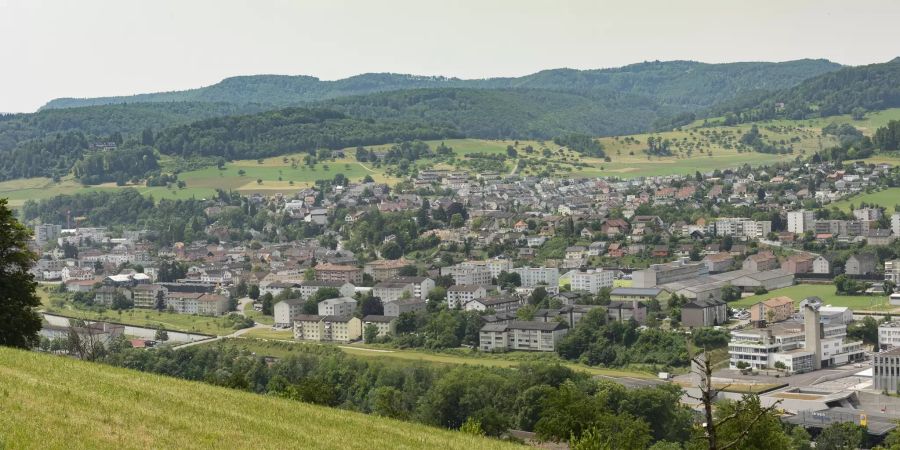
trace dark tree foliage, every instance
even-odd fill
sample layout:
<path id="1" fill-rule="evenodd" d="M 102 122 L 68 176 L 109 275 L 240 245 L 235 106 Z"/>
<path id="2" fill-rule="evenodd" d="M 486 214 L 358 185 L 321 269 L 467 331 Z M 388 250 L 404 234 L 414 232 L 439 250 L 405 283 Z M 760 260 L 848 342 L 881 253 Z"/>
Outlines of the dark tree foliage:
<path id="1" fill-rule="evenodd" d="M 158 159 L 152 148 L 143 146 L 112 151 L 104 151 L 87 154 L 82 160 L 77 162 L 74 167 L 74 175 L 84 184 L 88 185 L 109 182 L 116 182 L 121 185 L 133 178 L 142 178 L 149 172 L 159 169 Z"/>
<path id="2" fill-rule="evenodd" d="M 379 144 L 408 140 L 462 137 L 461 133 L 452 127 L 445 127 L 421 124 L 416 122 L 391 120 L 359 120 L 333 110 L 321 109 L 289 108 L 251 115 L 215 118 L 162 130 L 156 138 L 156 144 L 161 153 L 184 156 L 220 156 L 228 159 L 247 158 L 259 158 L 297 152 L 312 152 L 320 148 L 338 149 L 346 147 Z"/>
<path id="3" fill-rule="evenodd" d="M 35 291 L 37 285 L 30 270 L 37 257 L 27 246 L 31 233 L 27 228 L 16 220 L 12 212 L 7 206 L 7 199 L 0 199 L 0 325 L 0 345 L 23 348 L 30 348 L 38 343 L 38 333 L 41 328 L 41 319 L 35 309 L 40 305 L 40 300 Z"/>
<path id="4" fill-rule="evenodd" d="M 810 78 L 792 87 L 768 92 L 758 92 L 718 106 L 711 109 L 709 116 L 722 116 L 727 115 L 726 124 L 757 121 L 777 118 L 802 119 L 854 113 L 856 116 L 858 110 L 876 111 L 900 106 L 900 57 L 885 63 L 854 67 L 847 67 Z"/>
<path id="5" fill-rule="evenodd" d="M 554 142 L 558 145 L 567 147 L 572 150 L 585 155 L 601 158 L 605 156 L 602 146 L 599 141 L 588 135 L 580 134 L 571 134 L 554 138 Z"/>

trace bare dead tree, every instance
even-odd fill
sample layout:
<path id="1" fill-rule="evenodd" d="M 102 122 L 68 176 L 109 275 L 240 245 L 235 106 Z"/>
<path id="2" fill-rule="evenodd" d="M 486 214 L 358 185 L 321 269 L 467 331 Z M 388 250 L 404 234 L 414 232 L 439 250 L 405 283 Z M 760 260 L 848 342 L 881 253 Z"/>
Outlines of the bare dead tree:
<path id="1" fill-rule="evenodd" d="M 81 321 L 70 321 L 68 330 L 67 343 L 67 349 L 69 353 L 83 360 L 93 361 L 103 356 L 105 352 L 105 348 L 102 336 L 102 331 L 95 326 Z"/>
<path id="2" fill-rule="evenodd" d="M 701 354 L 691 356 L 692 372 L 699 376 L 698 388 L 700 392 L 699 397 L 688 393 L 687 396 L 702 403 L 704 410 L 705 421 L 704 430 L 704 437 L 708 444 L 708 450 L 727 450 L 741 443 L 759 420 L 776 409 L 781 400 L 777 401 L 768 407 L 763 408 L 754 415 L 750 422 L 735 438 L 728 442 L 720 445 L 718 441 L 717 428 L 740 417 L 745 410 L 741 408 L 746 401 L 748 394 L 741 400 L 736 402 L 734 412 L 716 421 L 714 414 L 714 405 L 720 391 L 728 389 L 731 384 L 717 388 L 713 382 L 713 368 L 709 358 L 708 352 L 704 350 Z"/>

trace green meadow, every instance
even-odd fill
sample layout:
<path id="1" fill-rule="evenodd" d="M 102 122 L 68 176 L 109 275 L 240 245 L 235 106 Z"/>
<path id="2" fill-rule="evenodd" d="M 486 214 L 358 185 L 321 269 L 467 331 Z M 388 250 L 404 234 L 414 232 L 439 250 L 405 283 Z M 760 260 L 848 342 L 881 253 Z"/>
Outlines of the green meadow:
<path id="1" fill-rule="evenodd" d="M 5 348 L 0 349 L 0 447 L 20 449 L 132 449 L 165 448 L 194 449 L 247 448 L 271 449 L 286 448 L 324 449 L 469 449 L 476 448 L 493 449 L 516 448 L 512 444 L 447 430 L 236 390 L 81 361 L 71 358 Z"/>
<path id="2" fill-rule="evenodd" d="M 821 298 L 824 304 L 841 307 L 848 307 L 853 310 L 890 311 L 897 308 L 889 304 L 886 296 L 852 295 L 854 296 L 837 295 L 834 286 L 830 284 L 826 285 L 800 284 L 785 288 L 774 290 L 765 294 L 746 297 L 734 302 L 730 302 L 729 306 L 733 308 L 745 308 L 761 301 L 776 297 L 785 296 L 791 298 L 796 306 L 799 302 L 808 297 L 815 296 Z"/>

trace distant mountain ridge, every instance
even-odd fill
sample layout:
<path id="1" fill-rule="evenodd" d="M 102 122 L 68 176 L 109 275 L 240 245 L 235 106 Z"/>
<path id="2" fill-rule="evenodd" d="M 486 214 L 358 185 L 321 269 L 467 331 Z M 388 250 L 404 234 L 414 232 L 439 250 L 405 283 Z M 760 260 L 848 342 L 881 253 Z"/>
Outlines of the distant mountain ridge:
<path id="1" fill-rule="evenodd" d="M 41 110 L 128 103 L 173 102 L 217 102 L 241 104 L 254 103 L 287 106 L 345 97 L 412 89 L 435 88 L 509 89 L 520 88 L 586 93 L 602 91 L 649 96 L 662 104 L 692 109 L 711 105 L 747 92 L 778 89 L 792 86 L 806 79 L 840 69 L 842 65 L 821 59 L 804 59 L 785 62 L 750 62 L 711 64 L 691 61 L 643 62 L 618 68 L 585 70 L 567 69 L 551 69 L 520 77 L 477 79 L 466 80 L 439 76 L 422 76 L 387 73 L 368 73 L 333 81 L 324 81 L 314 77 L 301 75 L 256 75 L 231 77 L 213 85 L 189 90 L 110 97 L 86 98 L 62 98 L 51 100 Z"/>

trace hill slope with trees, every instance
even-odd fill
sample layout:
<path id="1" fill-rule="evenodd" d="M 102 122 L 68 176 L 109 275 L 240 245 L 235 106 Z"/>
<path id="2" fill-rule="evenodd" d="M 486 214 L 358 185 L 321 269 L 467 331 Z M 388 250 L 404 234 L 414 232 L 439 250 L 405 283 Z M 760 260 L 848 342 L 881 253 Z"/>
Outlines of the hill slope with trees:
<path id="1" fill-rule="evenodd" d="M 900 56 L 888 62 L 855 67 L 847 67 L 808 79 L 795 86 L 774 91 L 747 95 L 715 107 L 710 110 L 710 116 L 724 116 L 726 124 L 782 118 L 789 119 L 804 119 L 845 114 L 861 117 L 865 112 L 900 107 Z"/>

